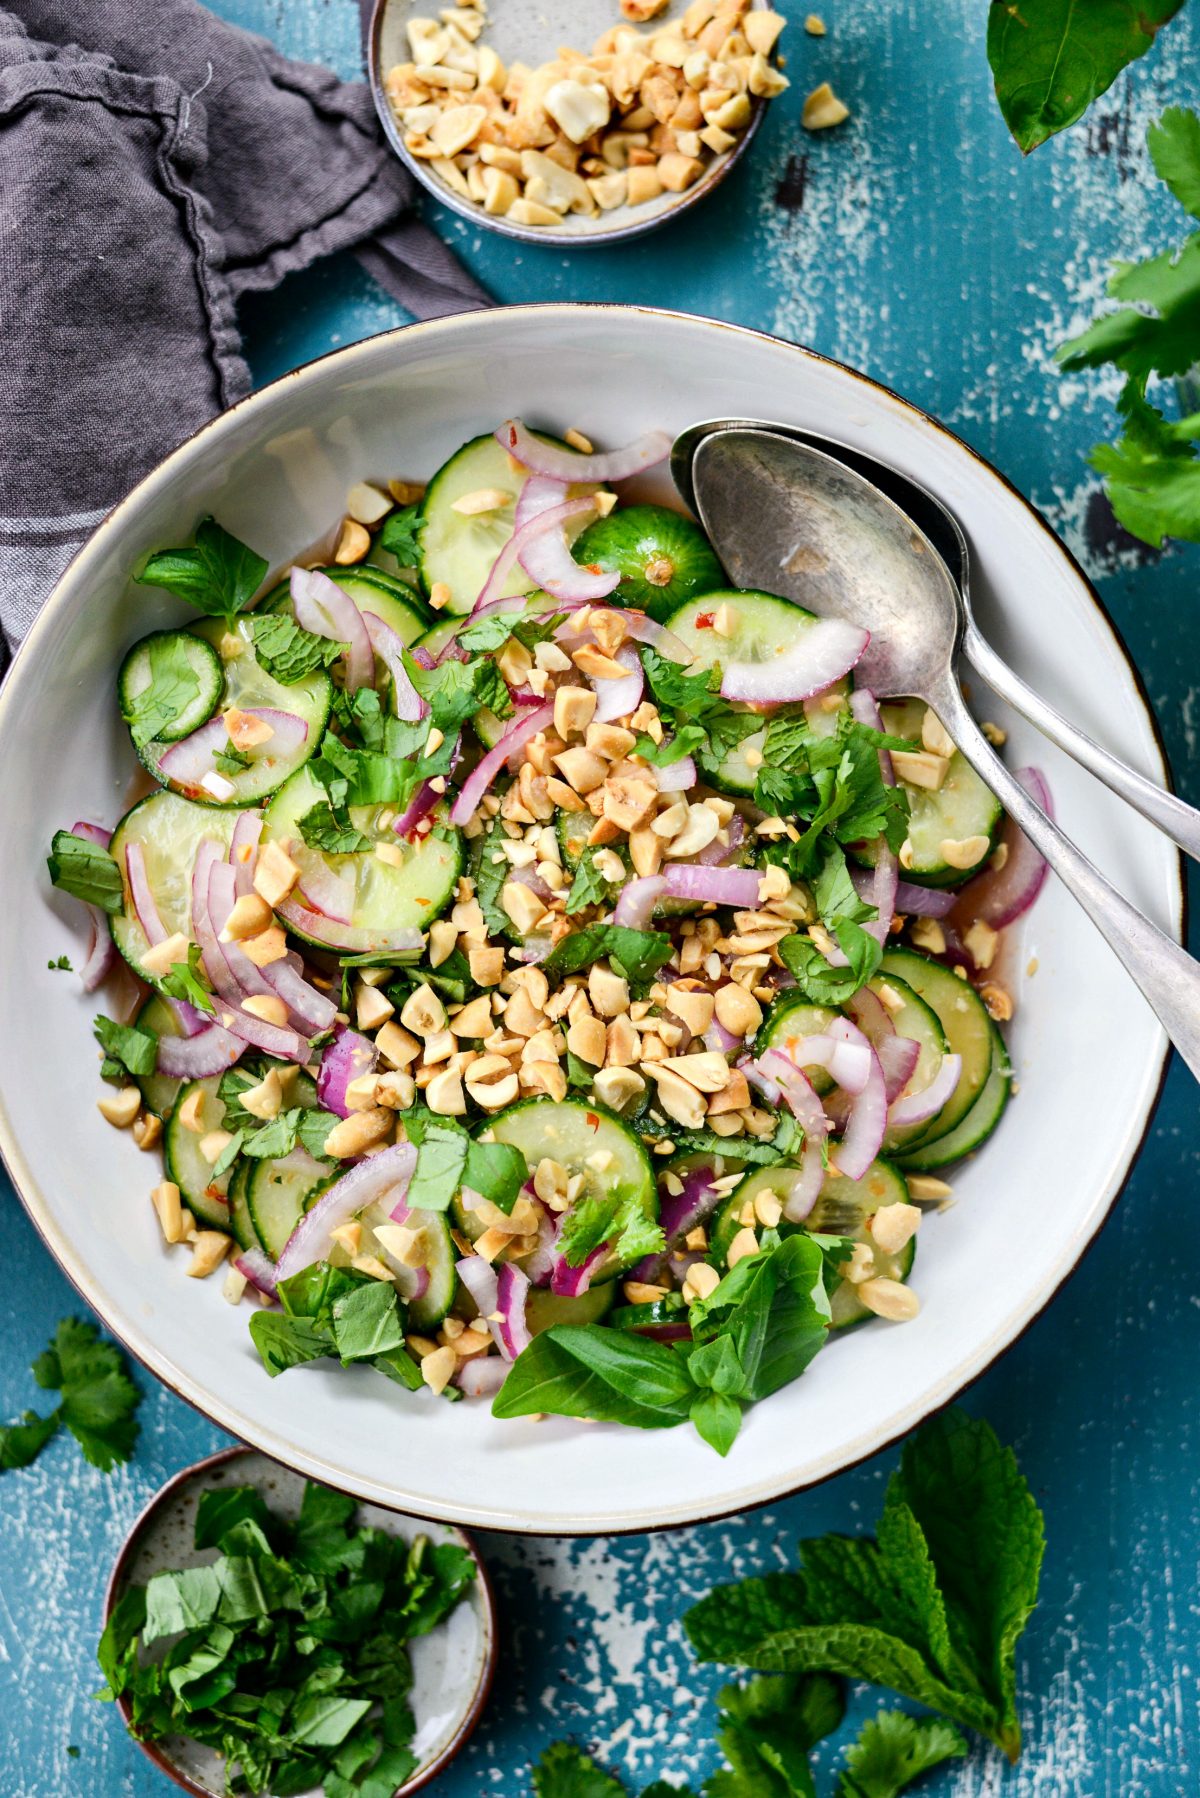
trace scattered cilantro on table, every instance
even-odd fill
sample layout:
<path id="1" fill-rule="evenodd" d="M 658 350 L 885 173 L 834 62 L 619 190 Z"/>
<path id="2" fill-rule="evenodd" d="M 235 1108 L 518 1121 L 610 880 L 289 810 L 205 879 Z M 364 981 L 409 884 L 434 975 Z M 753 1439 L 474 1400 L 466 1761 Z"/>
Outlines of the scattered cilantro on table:
<path id="1" fill-rule="evenodd" d="M 124 1356 L 114 1345 L 101 1339 L 94 1324 L 70 1316 L 60 1321 L 49 1347 L 33 1362 L 33 1376 L 40 1389 L 61 1393 L 59 1406 L 46 1416 L 27 1410 L 19 1422 L 0 1427 L 0 1472 L 28 1466 L 63 1425 L 77 1440 L 86 1460 L 106 1473 L 129 1459 L 139 1430 L 135 1415 L 141 1396 L 130 1378 Z"/>
<path id="2" fill-rule="evenodd" d="M 462 1600 L 475 1579 L 475 1563 L 464 1549 L 419 1537 L 410 1545 L 389 1532 L 355 1525 L 355 1501 L 309 1483 L 295 1522 L 271 1511 L 255 1487 L 225 1488 L 200 1495 L 193 1536 L 197 1550 L 216 1549 L 216 1558 L 127 1588 L 112 1612 L 97 1651 L 106 1683 L 97 1697 L 129 1702 L 133 1732 L 146 1741 L 180 1734 L 216 1750 L 227 1762 L 227 1788 L 257 1794 L 301 1793 L 322 1784 L 326 1798 L 389 1798 L 416 1768 L 409 1643 L 438 1626 Z"/>
<path id="3" fill-rule="evenodd" d="M 1200 411 L 1171 422 L 1147 395 L 1151 379 L 1181 377 L 1200 360 L 1200 232 L 1189 235 L 1177 252 L 1166 251 L 1138 263 L 1118 264 L 1107 288 L 1112 297 L 1124 303 L 1059 350 L 1059 360 L 1068 371 L 1112 365 L 1125 377 L 1116 404 L 1125 428 L 1115 444 L 1096 447 L 1090 461 L 1101 474 L 1117 520 L 1134 536 L 1158 548 L 1167 537 L 1200 542 Z M 1156 172 L 1191 216 L 1200 221 L 1200 114 L 1173 106 L 1148 131 L 1148 144 Z"/>

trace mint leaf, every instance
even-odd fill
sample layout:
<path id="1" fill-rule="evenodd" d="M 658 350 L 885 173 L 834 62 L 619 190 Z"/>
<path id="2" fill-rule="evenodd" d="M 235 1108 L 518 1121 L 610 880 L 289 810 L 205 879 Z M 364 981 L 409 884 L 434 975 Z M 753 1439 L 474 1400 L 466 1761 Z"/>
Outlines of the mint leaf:
<path id="1" fill-rule="evenodd" d="M 430 726 L 438 727 L 447 739 L 455 738 L 465 723 L 481 709 L 488 709 L 501 718 L 509 716 L 513 708 L 508 688 L 494 661 L 483 656 L 466 663 L 450 659 L 426 671 L 407 653 L 404 664 L 414 685 L 431 709 L 425 728 L 426 737 Z"/>
<path id="2" fill-rule="evenodd" d="M 145 640 L 150 680 L 137 695 L 129 699 L 126 689 L 122 691 L 122 713 L 135 745 L 140 749 L 174 724 L 175 720 L 196 701 L 200 692 L 199 677 L 188 658 L 186 638 L 177 633 L 156 633 Z"/>
<path id="3" fill-rule="evenodd" d="M 279 613 L 252 614 L 248 621 L 257 660 L 271 677 L 284 686 L 296 685 L 317 671 L 327 671 L 346 651 L 347 645 L 305 630 L 292 617 Z"/>
<path id="4" fill-rule="evenodd" d="M 671 940 L 665 933 L 634 930 L 612 924 L 598 924 L 576 931 L 562 939 L 543 964 L 544 972 L 565 975 L 591 966 L 598 961 L 606 958 L 630 981 L 637 984 L 650 980 L 674 953 Z"/>
<path id="5" fill-rule="evenodd" d="M 1183 207 L 1200 221 L 1200 116 L 1194 111 L 1180 107 L 1168 107 L 1158 121 L 1148 128 L 1147 141 L 1156 173 Z"/>
<path id="6" fill-rule="evenodd" d="M 372 839 L 363 834 L 347 819 L 343 821 L 336 817 L 328 801 L 318 801 L 299 818 L 297 827 L 304 842 L 308 847 L 323 853 L 336 854 L 362 853 L 372 848 Z"/>
<path id="7" fill-rule="evenodd" d="M 114 914 L 124 910 L 124 885 L 121 871 L 108 849 L 67 831 L 59 831 L 54 834 L 47 864 L 52 884 L 86 903 L 95 905 L 107 913 Z"/>
<path id="8" fill-rule="evenodd" d="M 803 1575 L 795 1572 L 776 1572 L 760 1577 L 753 1577 L 714 1589 L 684 1614 L 684 1628 L 697 1659 L 753 1666 L 753 1655 L 762 1641 L 791 1626 L 802 1612 L 807 1589 Z"/>
<path id="9" fill-rule="evenodd" d="M 161 551 L 151 556 L 135 580 L 140 584 L 163 587 L 210 616 L 232 616 L 246 609 L 268 572 L 268 562 L 210 518 L 206 516 L 196 528 L 194 547 Z"/>
<path id="10" fill-rule="evenodd" d="M 610 883 L 596 866 L 595 850 L 586 845 L 576 867 L 573 880 L 565 904 L 566 914 L 572 915 L 592 905 L 607 904 L 610 892 Z"/>
<path id="11" fill-rule="evenodd" d="M 898 1798 L 917 1778 L 946 1760 L 966 1757 L 966 1743 L 955 1728 L 937 1719 L 917 1719 L 899 1711 L 883 1711 L 864 1724 L 855 1743 L 847 1750 L 846 1768 L 840 1776 L 836 1798 Z"/>

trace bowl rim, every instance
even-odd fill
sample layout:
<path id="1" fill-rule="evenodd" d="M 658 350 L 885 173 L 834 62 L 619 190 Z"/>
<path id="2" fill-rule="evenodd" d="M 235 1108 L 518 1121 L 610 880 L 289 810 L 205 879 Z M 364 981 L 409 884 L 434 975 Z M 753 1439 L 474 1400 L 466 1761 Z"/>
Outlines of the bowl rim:
<path id="1" fill-rule="evenodd" d="M 409 1798 L 443 1772 L 463 1749 L 480 1721 L 493 1685 L 499 1657 L 499 1627 L 494 1581 L 476 1541 L 471 1533 L 458 1524 L 442 1524 L 455 1533 L 475 1564 L 481 1597 L 486 1649 L 470 1705 L 444 1748 L 396 1791 L 393 1798 Z M 106 1583 L 102 1608 L 102 1627 L 106 1628 L 126 1580 L 140 1537 L 156 1512 L 197 1476 L 254 1453 L 298 1477 L 308 1477 L 260 1449 L 240 1442 L 198 1459 L 177 1472 L 147 1499 L 125 1534 Z M 124 1695 L 115 1702 L 130 1739 L 159 1770 L 192 1798 L 215 1798 L 210 1788 L 197 1784 L 157 1743 L 135 1736 L 130 1728 L 131 1705 Z M 427 1521 L 389 1506 L 374 1506 L 398 1516 L 411 1516 L 416 1521 Z"/>
<path id="2" fill-rule="evenodd" d="M 29 1218 L 65 1277 L 133 1357 L 207 1420 L 294 1471 L 382 1508 L 452 1523 L 538 1536 L 629 1535 L 719 1521 L 814 1488 L 895 1445 L 926 1419 L 950 1405 L 1027 1333 L 1076 1271 L 1108 1220 L 1148 1137 L 1165 1083 L 1172 1050 L 1164 1032 L 1160 1032 L 1158 1076 L 1140 1128 L 1107 1182 L 1097 1223 L 1078 1253 L 1054 1266 L 1043 1298 L 1001 1339 L 981 1344 L 973 1360 L 952 1372 L 947 1386 L 878 1429 L 836 1464 L 796 1480 L 789 1474 L 682 1515 L 669 1505 L 614 1523 L 600 1516 L 558 1518 L 554 1525 L 530 1522 L 517 1511 L 485 1515 L 453 1505 L 391 1500 L 357 1486 L 342 1469 L 271 1438 L 268 1431 L 251 1431 L 223 1400 L 213 1400 L 182 1367 L 144 1338 L 140 1326 L 96 1290 L 77 1246 L 53 1224 L 0 1101 L 0 1159 Z M 1110 637 L 1114 653 L 1126 671 L 1160 759 L 1164 784 L 1174 787 L 1166 745 L 1144 681 L 1116 623 L 1076 557 L 1030 500 L 990 461 L 932 415 L 881 382 L 829 356 L 761 330 L 681 310 L 612 302 L 532 302 L 418 321 L 333 349 L 282 375 L 197 428 L 112 506 L 60 575 L 0 685 L 0 727 L 11 704 L 19 671 L 35 661 L 40 640 L 66 602 L 65 593 L 148 493 L 186 467 L 195 445 L 228 429 L 230 421 L 270 410 L 279 391 L 311 378 L 331 361 L 349 365 L 363 355 L 378 355 L 390 340 L 474 332 L 509 314 L 538 315 L 551 327 L 557 317 L 612 314 L 701 326 L 746 338 L 829 368 L 885 400 L 892 409 L 946 439 L 1013 497 L 1064 561 Z M 1167 927 L 1183 942 L 1189 918 L 1183 851 L 1174 851 L 1174 915 Z"/>
<path id="3" fill-rule="evenodd" d="M 644 219 L 589 232 L 570 232 L 554 228 L 525 226 L 486 212 L 480 204 L 462 198 L 408 150 L 387 96 L 381 53 L 384 18 L 393 0 L 374 0 L 366 35 L 367 80 L 383 133 L 391 149 L 430 196 L 469 222 L 515 241 L 563 249 L 593 249 L 625 243 L 668 225 L 711 194 L 744 156 L 760 127 L 766 108 L 766 100 L 752 95 L 751 119 L 732 148 L 714 157 L 699 180 L 663 208 Z M 751 0 L 751 5 L 769 5 L 771 0 Z"/>

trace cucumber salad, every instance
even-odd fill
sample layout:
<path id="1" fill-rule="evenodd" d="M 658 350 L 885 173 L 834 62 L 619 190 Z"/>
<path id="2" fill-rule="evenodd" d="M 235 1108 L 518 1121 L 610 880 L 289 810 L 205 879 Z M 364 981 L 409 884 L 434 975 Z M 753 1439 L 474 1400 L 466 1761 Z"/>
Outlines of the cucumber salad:
<path id="1" fill-rule="evenodd" d="M 415 1393 L 489 1400 L 496 1417 L 561 1415 L 663 1428 L 688 1421 L 725 1454 L 749 1404 L 797 1377 L 832 1334 L 872 1317 L 904 1323 L 920 1309 L 911 1279 L 921 1218 L 949 1198 L 943 1170 L 981 1146 L 1005 1112 L 1012 1074 L 998 1023 L 1012 1016 L 1002 933 L 1037 897 L 1046 869 L 921 702 L 877 703 L 853 678 L 868 635 L 771 594 L 730 589 L 712 544 L 680 510 L 621 498 L 624 483 L 665 459 L 671 439 L 656 431 L 610 454 L 509 421 L 463 446 L 427 483 L 354 487 L 329 565 L 295 565 L 271 582 L 265 560 L 208 517 L 187 546 L 156 552 L 134 578 L 177 595 L 201 615 L 136 641 L 117 672 L 116 699 L 150 789 L 110 829 L 84 822 L 53 837 L 50 877 L 91 911 L 85 988 L 108 982 L 119 1017 L 97 1016 L 106 1117 L 166 1163 L 152 1196 L 166 1243 L 183 1245 L 193 1277 L 223 1269 L 226 1299 L 253 1299 L 249 1334 L 270 1376 L 324 1357 L 366 1362 Z M 1039 774 L 1020 776 L 1048 804 Z"/>

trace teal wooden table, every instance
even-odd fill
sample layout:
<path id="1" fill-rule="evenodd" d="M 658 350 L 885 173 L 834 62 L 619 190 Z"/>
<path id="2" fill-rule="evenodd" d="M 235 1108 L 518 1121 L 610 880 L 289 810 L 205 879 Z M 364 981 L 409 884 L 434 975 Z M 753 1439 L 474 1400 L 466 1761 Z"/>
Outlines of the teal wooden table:
<path id="1" fill-rule="evenodd" d="M 573 257 L 511 246 L 445 214 L 436 221 L 499 299 L 634 300 L 712 314 L 784 335 L 854 364 L 936 414 L 994 462 L 1046 513 L 1097 582 L 1146 679 L 1184 796 L 1200 802 L 1200 550 L 1153 557 L 1115 534 L 1084 457 L 1111 425 L 1110 393 L 1099 379 L 1059 376 L 1052 350 L 1092 316 L 1108 263 L 1178 241 L 1181 216 L 1147 178 L 1144 126 L 1167 102 L 1200 100 L 1200 9 L 1193 6 L 1077 129 L 1022 164 L 994 110 L 983 51 L 984 0 L 820 0 L 831 34 L 818 43 L 797 30 L 810 1 L 793 2 L 792 93 L 774 105 L 753 153 L 715 199 L 677 226 L 635 246 Z M 1022 1647 L 1019 1691 L 1028 1748 L 1014 1771 L 981 1750 L 927 1787 L 939 1798 L 1193 1798 L 1200 1789 L 1198 1550 L 1200 1294 L 1194 1214 L 1200 1145 L 1194 1084 L 1174 1067 L 1142 1158 L 1107 1228 L 1055 1305 L 967 1397 L 1014 1444 L 1046 1515 L 1048 1546 L 1042 1601 Z M 719 1579 L 790 1562 L 798 1535 L 868 1526 L 893 1457 L 886 1455 L 810 1494 L 730 1523 L 619 1543 L 487 1540 L 505 1617 L 500 1677 L 490 1710 L 467 1753 L 435 1787 L 436 1798 L 524 1798 L 528 1759 L 549 1739 L 572 1733 L 630 1778 L 699 1776 L 714 1764 L 706 1697 L 720 1680 L 691 1663 L 677 1620 L 688 1602 Z M 153 1798 L 170 1790 L 91 1694 L 102 1587 L 124 1531 L 146 1497 L 171 1473 L 224 1438 L 148 1378 L 142 1441 L 134 1464 L 108 1480 L 84 1467 L 70 1442 L 55 1442 L 34 1468 L 0 1482 L 0 1788 L 7 1798 Z M 245 306 L 244 323 L 255 377 L 264 381 L 325 350 L 406 321 L 348 258 L 324 266 Z M 30 1401 L 29 1361 L 76 1300 L 5 1189 L 4 1264 L 10 1311 L 0 1354 L 0 1412 L 11 1417 Z M 225 0 L 218 10 L 349 76 L 358 66 L 357 12 L 352 0 Z M 799 130 L 801 95 L 829 74 L 854 113 L 848 127 L 816 138 Z"/>

